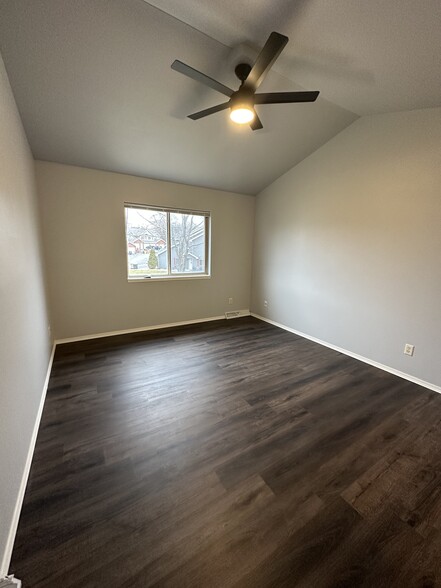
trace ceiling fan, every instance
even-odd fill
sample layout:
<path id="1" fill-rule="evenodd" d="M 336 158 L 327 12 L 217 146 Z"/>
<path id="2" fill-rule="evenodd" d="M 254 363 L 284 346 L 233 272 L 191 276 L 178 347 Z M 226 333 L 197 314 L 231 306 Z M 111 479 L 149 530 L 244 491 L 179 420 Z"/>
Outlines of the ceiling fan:
<path id="1" fill-rule="evenodd" d="M 239 124 L 250 124 L 253 131 L 264 128 L 254 108 L 258 104 L 270 104 L 314 102 L 319 95 L 319 91 L 280 92 L 272 93 L 255 93 L 265 77 L 289 40 L 286 36 L 276 32 L 272 32 L 263 48 L 259 54 L 253 66 L 246 63 L 241 63 L 236 66 L 235 73 L 241 82 L 239 89 L 235 91 L 210 77 L 178 60 L 173 61 L 171 68 L 227 96 L 229 100 L 223 103 L 189 115 L 189 119 L 196 120 L 226 109 L 230 107 L 230 119 Z"/>

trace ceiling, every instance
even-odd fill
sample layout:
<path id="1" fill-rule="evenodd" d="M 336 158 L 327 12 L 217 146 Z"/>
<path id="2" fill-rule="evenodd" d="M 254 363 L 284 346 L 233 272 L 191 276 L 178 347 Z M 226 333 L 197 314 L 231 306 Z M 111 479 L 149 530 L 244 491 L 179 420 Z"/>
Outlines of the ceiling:
<path id="1" fill-rule="evenodd" d="M 299 84 L 311 89 L 318 88 L 327 99 L 359 115 L 441 106 L 441 0 L 276 0 L 241 0 L 147 0 L 152 4 L 230 47 L 243 42 L 261 43 L 273 29 L 286 35 L 291 39 L 274 68 Z"/>
<path id="2" fill-rule="evenodd" d="M 367 2 L 316 0 L 241 0 L 155 0 L 149 3 L 139 0 L 0 0 L 0 46 L 28 138 L 35 158 L 251 194 L 255 194 L 363 114 L 440 105 L 441 71 L 437 49 L 441 1 L 373 0 Z M 261 48 L 272 29 L 288 35 L 291 41 L 261 87 L 261 91 L 322 90 L 317 103 L 292 105 L 263 105 L 257 108 L 265 129 L 254 132 L 231 123 L 226 111 L 196 122 L 186 118 L 187 114 L 224 101 L 224 97 L 171 70 L 169 65 L 177 58 L 233 87 L 238 87 L 233 71 L 239 55 Z"/>

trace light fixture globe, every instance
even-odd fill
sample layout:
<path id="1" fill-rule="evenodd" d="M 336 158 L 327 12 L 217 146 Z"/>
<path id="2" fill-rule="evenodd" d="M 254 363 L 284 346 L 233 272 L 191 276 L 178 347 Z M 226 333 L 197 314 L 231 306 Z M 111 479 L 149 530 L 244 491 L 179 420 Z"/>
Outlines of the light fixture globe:
<path id="1" fill-rule="evenodd" d="M 253 121 L 255 117 L 253 92 L 242 88 L 233 94 L 230 101 L 230 117 L 232 121 L 238 124 L 247 124 Z"/>
<path id="2" fill-rule="evenodd" d="M 249 107 L 243 105 L 241 106 L 237 106 L 232 108 L 230 113 L 230 117 L 232 121 L 238 124 L 246 124 L 251 122 L 255 117 L 254 111 Z"/>

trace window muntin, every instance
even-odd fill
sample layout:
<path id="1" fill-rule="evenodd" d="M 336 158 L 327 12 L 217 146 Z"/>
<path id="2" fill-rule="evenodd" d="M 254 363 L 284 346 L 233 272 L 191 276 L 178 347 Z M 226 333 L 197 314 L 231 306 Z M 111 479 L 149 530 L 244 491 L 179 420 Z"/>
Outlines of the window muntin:
<path id="1" fill-rule="evenodd" d="M 209 226 L 210 217 L 208 212 L 151 207 L 132 204 L 125 204 L 127 260 L 128 276 L 129 280 L 166 278 L 175 277 L 195 277 L 209 274 Z"/>

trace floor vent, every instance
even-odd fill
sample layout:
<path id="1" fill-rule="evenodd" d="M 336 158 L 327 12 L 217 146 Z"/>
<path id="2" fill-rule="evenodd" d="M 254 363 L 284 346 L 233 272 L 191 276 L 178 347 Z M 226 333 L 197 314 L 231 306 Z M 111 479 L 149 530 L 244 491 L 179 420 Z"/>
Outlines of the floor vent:
<path id="1" fill-rule="evenodd" d="M 13 577 L 13 574 L 12 576 L 8 576 L 4 578 L 0 579 L 0 588 L 21 588 L 22 584 L 21 581 Z"/>
<path id="2" fill-rule="evenodd" d="M 229 312 L 225 312 L 225 318 L 227 319 L 231 319 L 236 318 L 242 316 L 241 311 L 227 311 Z"/>

